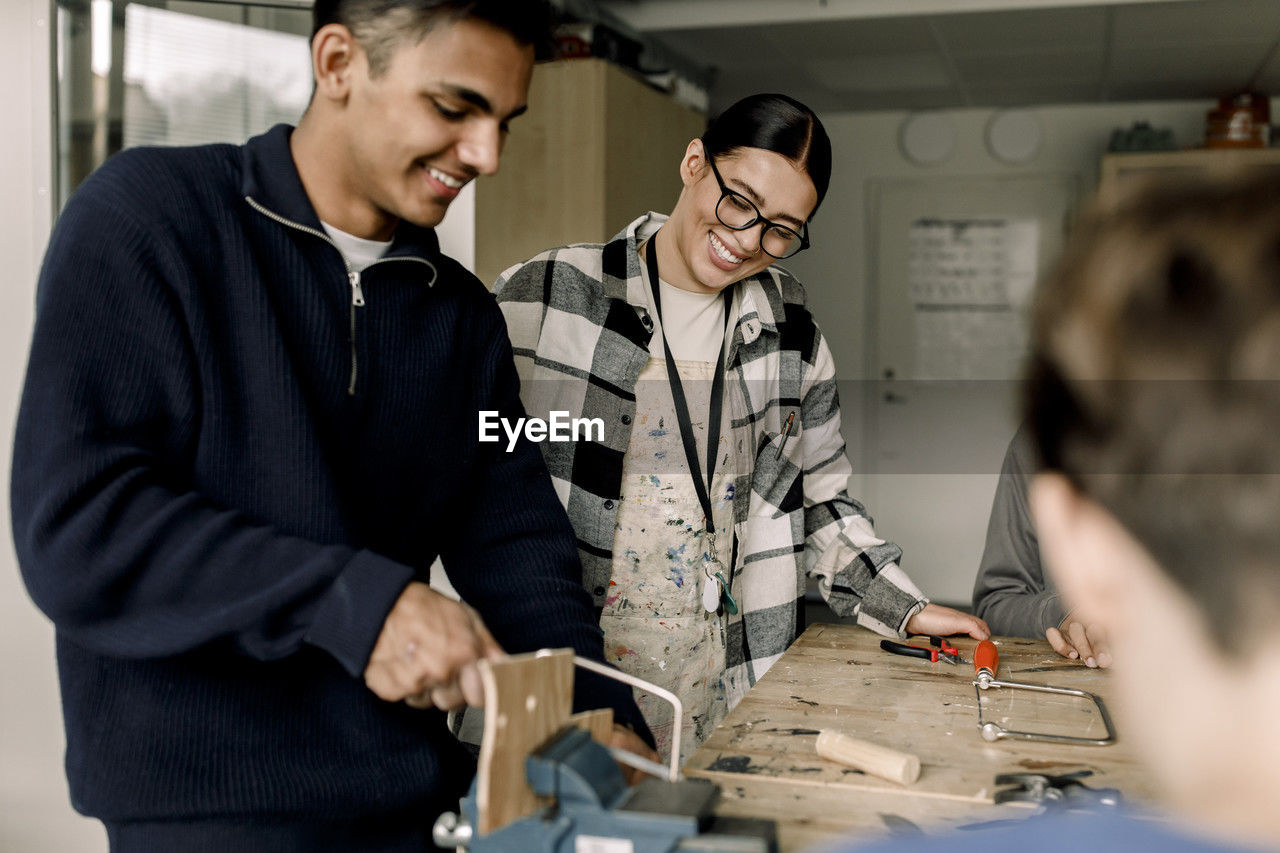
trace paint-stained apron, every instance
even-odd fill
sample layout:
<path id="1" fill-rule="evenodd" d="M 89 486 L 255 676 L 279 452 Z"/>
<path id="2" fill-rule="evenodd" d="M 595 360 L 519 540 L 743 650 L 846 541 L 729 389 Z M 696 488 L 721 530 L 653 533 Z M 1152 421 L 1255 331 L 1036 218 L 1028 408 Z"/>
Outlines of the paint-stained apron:
<path id="1" fill-rule="evenodd" d="M 601 619 L 607 659 L 624 671 L 673 691 L 684 703 L 680 756 L 682 765 L 730 710 L 726 701 L 724 616 L 704 610 L 702 596 L 708 542 L 703 529 L 703 514 L 684 453 L 664 360 L 650 358 L 636 382 L 637 407 L 629 447 L 624 459 L 621 495 L 614 540 L 611 581 Z M 719 559 L 726 577 L 731 563 L 734 467 L 726 411 L 717 440 L 720 449 L 710 491 Z M 705 460 L 709 396 L 714 370 L 712 363 L 677 360 L 676 365 L 687 397 L 700 460 Z M 636 698 L 665 761 L 670 754 L 673 718 L 668 702 L 637 690 Z"/>

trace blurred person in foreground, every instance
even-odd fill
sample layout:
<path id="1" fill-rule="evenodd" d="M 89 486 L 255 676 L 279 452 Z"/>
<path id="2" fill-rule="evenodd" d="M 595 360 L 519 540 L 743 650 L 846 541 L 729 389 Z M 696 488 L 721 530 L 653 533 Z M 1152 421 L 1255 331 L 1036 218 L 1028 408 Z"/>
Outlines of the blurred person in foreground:
<path id="1" fill-rule="evenodd" d="M 1111 645 L 1119 730 L 1160 787 L 1156 821 L 1130 813 L 1065 815 L 1028 820 L 1007 829 L 885 845 L 883 850 L 1012 851 L 1228 851 L 1280 847 L 1280 726 L 1280 654 L 1280 433 L 1280 178 L 1252 176 L 1234 183 L 1176 183 L 1136 193 L 1114 209 L 1097 211 L 1077 230 L 1060 264 L 1038 292 L 1026 410 L 1044 467 L 1030 489 L 1030 504 L 1047 564 L 1065 598 L 1105 629 Z"/>

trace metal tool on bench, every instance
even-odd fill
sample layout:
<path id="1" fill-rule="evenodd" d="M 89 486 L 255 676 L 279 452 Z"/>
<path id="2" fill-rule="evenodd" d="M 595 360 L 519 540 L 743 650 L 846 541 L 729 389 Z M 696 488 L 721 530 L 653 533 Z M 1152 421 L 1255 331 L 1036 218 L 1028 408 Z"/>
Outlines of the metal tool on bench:
<path id="1" fill-rule="evenodd" d="M 936 662 L 940 659 L 954 665 L 965 662 L 959 653 L 959 649 L 951 645 L 943 638 L 929 635 L 928 640 L 933 648 L 929 648 L 886 640 L 880 641 L 880 648 L 885 651 L 894 654 L 919 658 Z"/>
<path id="2" fill-rule="evenodd" d="M 928 638 L 930 645 L 938 648 L 940 652 L 949 655 L 954 656 L 956 663 L 968 663 L 970 662 L 962 657 L 960 649 L 949 643 L 946 638 L 929 634 Z"/>
<path id="3" fill-rule="evenodd" d="M 1027 802 L 1040 806 L 1031 815 L 1042 815 L 1049 812 L 1070 811 L 1104 811 L 1117 808 L 1123 803 L 1123 797 L 1117 788 L 1090 788 L 1079 780 L 1094 774 L 1090 769 L 1062 775 L 1050 775 L 1027 773 L 1000 774 L 995 777 L 996 786 L 1009 786 L 993 792 L 993 802 L 997 805 L 1014 802 Z M 959 826 L 961 830 L 981 831 L 1021 824 L 1026 818 L 983 821 Z"/>
<path id="4" fill-rule="evenodd" d="M 587 851 L 643 853 L 776 853 L 776 825 L 770 820 L 719 817 L 713 814 L 721 789 L 708 779 L 681 779 L 678 768 L 681 703 L 675 694 L 562 649 L 479 664 L 486 689 L 486 728 L 476 780 L 460 805 L 460 814 L 443 813 L 434 825 L 433 838 L 438 847 L 466 848 L 473 853 L 576 853 Z M 570 696 L 563 695 L 566 680 L 571 695 L 573 665 L 654 693 L 671 703 L 675 717 L 670 768 L 606 747 L 568 719 Z M 658 776 L 628 787 L 615 758 Z M 496 802 L 502 769 L 517 790 L 507 792 L 507 802 Z M 499 685 L 494 669 L 525 689 L 515 694 Z M 597 736 L 612 729 L 612 714 L 606 711 L 607 721 Z M 534 733 L 525 737 L 519 732 L 528 723 Z M 502 755 L 504 737 L 514 750 Z M 523 783 L 512 778 L 523 768 Z M 599 725 L 599 716 L 582 725 Z M 545 729 L 551 734 L 535 741 Z M 525 800 L 513 807 L 510 800 Z"/>
<path id="5" fill-rule="evenodd" d="M 974 651 L 974 664 L 976 677 L 974 681 L 978 702 L 978 726 L 983 738 L 989 742 L 1009 738 L 1081 745 L 1108 745 L 1116 741 L 1116 734 L 1109 714 L 1101 698 L 1094 694 L 1079 689 L 1021 682 L 1003 681 L 996 679 L 999 658 L 997 646 L 989 641 L 981 641 Z M 1043 693 L 1073 696 L 1089 700 L 1095 705 L 1106 730 L 1106 738 L 1097 738 L 1010 730 L 992 721 L 984 721 L 982 699 L 984 690 L 1001 688 L 1019 689 Z"/>
<path id="6" fill-rule="evenodd" d="M 1014 802 L 1031 802 L 1040 804 L 1050 809 L 1087 810 L 1118 807 L 1124 801 L 1120 791 L 1114 788 L 1091 788 L 1079 780 L 1092 775 L 1093 771 L 1087 770 L 1069 774 L 1051 775 L 1024 773 L 1001 774 L 995 777 L 995 785 L 1000 786 L 1011 786 L 995 792 L 992 798 L 995 804 Z"/>

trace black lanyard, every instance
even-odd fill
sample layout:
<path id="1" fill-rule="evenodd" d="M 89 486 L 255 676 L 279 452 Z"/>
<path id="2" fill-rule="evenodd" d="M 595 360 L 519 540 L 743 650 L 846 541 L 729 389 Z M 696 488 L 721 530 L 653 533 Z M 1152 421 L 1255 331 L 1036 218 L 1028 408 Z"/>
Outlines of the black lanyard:
<path id="1" fill-rule="evenodd" d="M 692 474 L 697 495 L 705 515 L 705 529 L 714 544 L 715 532 L 709 490 L 715 470 L 722 416 L 722 402 L 725 368 L 725 339 L 727 335 L 722 332 L 720 349 L 713 376 L 707 434 L 706 480 L 704 484 L 697 456 L 696 442 L 686 399 L 665 331 L 665 325 L 662 320 L 656 240 L 657 233 L 649 241 L 646 260 L 649 281 L 660 325 L 666 359 L 666 366 L 686 458 Z M 731 288 L 725 287 L 724 292 L 724 332 L 727 332 L 731 301 Z M 719 562 L 717 555 L 711 554 L 713 561 Z"/>

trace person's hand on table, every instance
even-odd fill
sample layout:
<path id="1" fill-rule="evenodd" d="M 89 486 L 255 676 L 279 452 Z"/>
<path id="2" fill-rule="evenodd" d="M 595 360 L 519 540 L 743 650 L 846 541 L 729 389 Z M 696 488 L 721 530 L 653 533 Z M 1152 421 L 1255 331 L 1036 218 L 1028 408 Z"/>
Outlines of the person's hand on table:
<path id="1" fill-rule="evenodd" d="M 653 749 L 632 730 L 620 724 L 615 723 L 607 745 L 611 747 L 619 748 L 645 759 L 660 763 L 660 758 L 657 752 Z M 643 771 L 618 762 L 619 766 L 628 785 L 637 785 L 647 774 Z"/>
<path id="2" fill-rule="evenodd" d="M 379 697 L 388 701 L 403 701 L 415 708 L 438 708 L 451 712 L 468 705 L 478 707 L 484 704 L 483 687 L 476 664 L 480 659 L 500 659 L 504 653 L 474 610 L 468 606 L 442 595 L 421 582 L 410 582 L 389 611 L 364 673 L 365 684 Z"/>
<path id="3" fill-rule="evenodd" d="M 1082 618 L 1073 612 L 1068 614 L 1059 626 L 1048 628 L 1045 633 L 1046 638 L 1055 651 L 1064 657 L 1081 660 L 1089 667 L 1107 668 L 1112 664 L 1112 658 L 1106 636 L 1101 627 Z"/>
<path id="4" fill-rule="evenodd" d="M 990 630 L 985 621 L 975 616 L 950 608 L 930 603 L 908 620 L 906 627 L 906 634 L 942 636 L 966 634 L 978 640 L 984 640 L 990 637 Z"/>

